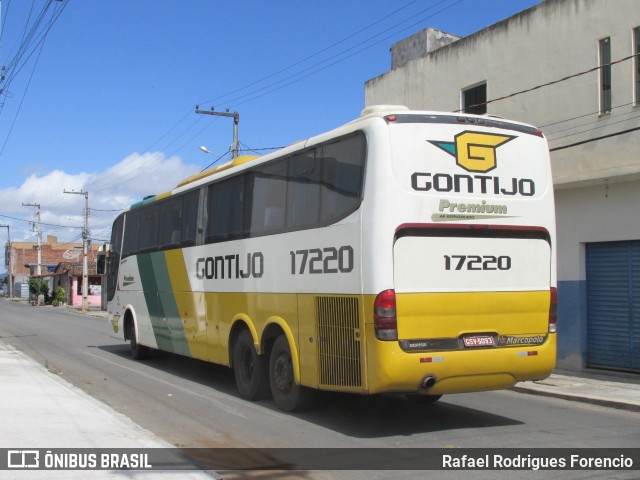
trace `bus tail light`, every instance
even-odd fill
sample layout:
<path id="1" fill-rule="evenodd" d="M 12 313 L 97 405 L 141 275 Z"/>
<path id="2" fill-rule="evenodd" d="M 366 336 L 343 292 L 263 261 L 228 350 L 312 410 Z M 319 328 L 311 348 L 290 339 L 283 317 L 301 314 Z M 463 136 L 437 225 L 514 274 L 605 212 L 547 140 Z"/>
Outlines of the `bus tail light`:
<path id="1" fill-rule="evenodd" d="M 391 289 L 380 292 L 377 296 L 374 303 L 374 323 L 375 335 L 377 339 L 387 341 L 398 340 L 396 309 L 396 302 L 395 291 Z"/>
<path id="2" fill-rule="evenodd" d="M 557 294 L 557 288 L 551 286 L 550 293 L 550 297 L 549 320 L 549 333 L 556 333 L 557 329 L 557 303 L 558 299 Z"/>

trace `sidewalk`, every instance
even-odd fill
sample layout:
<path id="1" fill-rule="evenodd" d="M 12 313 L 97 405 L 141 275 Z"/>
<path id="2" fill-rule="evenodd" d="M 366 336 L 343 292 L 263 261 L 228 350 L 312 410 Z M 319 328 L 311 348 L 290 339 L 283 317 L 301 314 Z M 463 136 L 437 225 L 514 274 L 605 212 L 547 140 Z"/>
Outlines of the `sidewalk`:
<path id="1" fill-rule="evenodd" d="M 524 393 L 547 396 L 632 411 L 640 411 L 640 375 L 605 371 L 573 372 L 562 371 L 558 370 L 545 380 L 533 382 L 523 382 L 516 385 L 511 390 Z"/>
<path id="2" fill-rule="evenodd" d="M 0 449 L 17 450 L 21 449 L 80 448 L 94 449 L 107 448 L 139 449 L 158 448 L 171 449 L 171 445 L 64 380 L 11 346 L 0 343 L 0 383 L 1 387 L 0 404 Z M 93 479 L 131 479 L 133 471 L 123 470 L 92 470 L 90 474 L 81 470 L 37 470 L 12 469 L 0 471 L 0 479 L 84 479 L 89 476 Z M 187 479 L 210 480 L 214 477 L 202 471 L 170 471 L 150 470 L 143 473 L 144 479 L 166 479 L 179 477 Z M 0 458 L 0 465 L 9 465 L 9 458 Z M 41 454 L 38 464 L 45 465 Z"/>

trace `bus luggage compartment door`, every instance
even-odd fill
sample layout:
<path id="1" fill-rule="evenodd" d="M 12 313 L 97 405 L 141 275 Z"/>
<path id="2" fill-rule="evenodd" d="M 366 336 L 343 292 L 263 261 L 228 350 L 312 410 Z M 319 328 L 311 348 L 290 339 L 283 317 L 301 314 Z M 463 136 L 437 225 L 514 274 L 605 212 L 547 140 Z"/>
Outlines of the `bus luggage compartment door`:
<path id="1" fill-rule="evenodd" d="M 546 335 L 548 327 L 551 251 L 550 243 L 544 238 L 512 238 L 465 236 L 402 236 L 396 240 L 394 247 L 394 278 L 397 301 L 398 339 L 431 339 L 444 347 L 457 348 L 491 346 L 497 345 L 473 345 L 473 340 L 490 342 L 490 336 L 495 344 L 500 336 L 540 334 Z"/>

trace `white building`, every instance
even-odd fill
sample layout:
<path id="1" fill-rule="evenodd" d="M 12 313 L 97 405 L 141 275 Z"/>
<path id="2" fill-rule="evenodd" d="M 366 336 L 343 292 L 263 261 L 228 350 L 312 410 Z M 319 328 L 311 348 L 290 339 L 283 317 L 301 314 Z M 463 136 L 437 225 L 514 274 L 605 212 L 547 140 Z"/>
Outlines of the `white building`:
<path id="1" fill-rule="evenodd" d="M 533 124 L 543 129 L 550 145 L 557 205 L 559 302 L 558 367 L 577 370 L 590 367 L 640 371 L 640 60 L 640 2 L 636 0 L 546 0 L 536 6 L 464 38 L 429 28 L 392 46 L 392 70 L 367 82 L 365 86 L 365 105 L 398 104 L 420 109 L 486 113 Z"/>

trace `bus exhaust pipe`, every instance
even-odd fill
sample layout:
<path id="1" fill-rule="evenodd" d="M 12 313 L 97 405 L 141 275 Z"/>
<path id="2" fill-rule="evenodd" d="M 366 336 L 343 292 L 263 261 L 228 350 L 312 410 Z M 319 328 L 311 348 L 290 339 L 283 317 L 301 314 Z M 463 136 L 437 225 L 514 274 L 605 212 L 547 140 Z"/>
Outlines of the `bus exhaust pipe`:
<path id="1" fill-rule="evenodd" d="M 423 389 L 428 389 L 434 386 L 437 380 L 437 378 L 433 375 L 432 374 L 425 376 L 422 380 L 419 386 Z"/>

